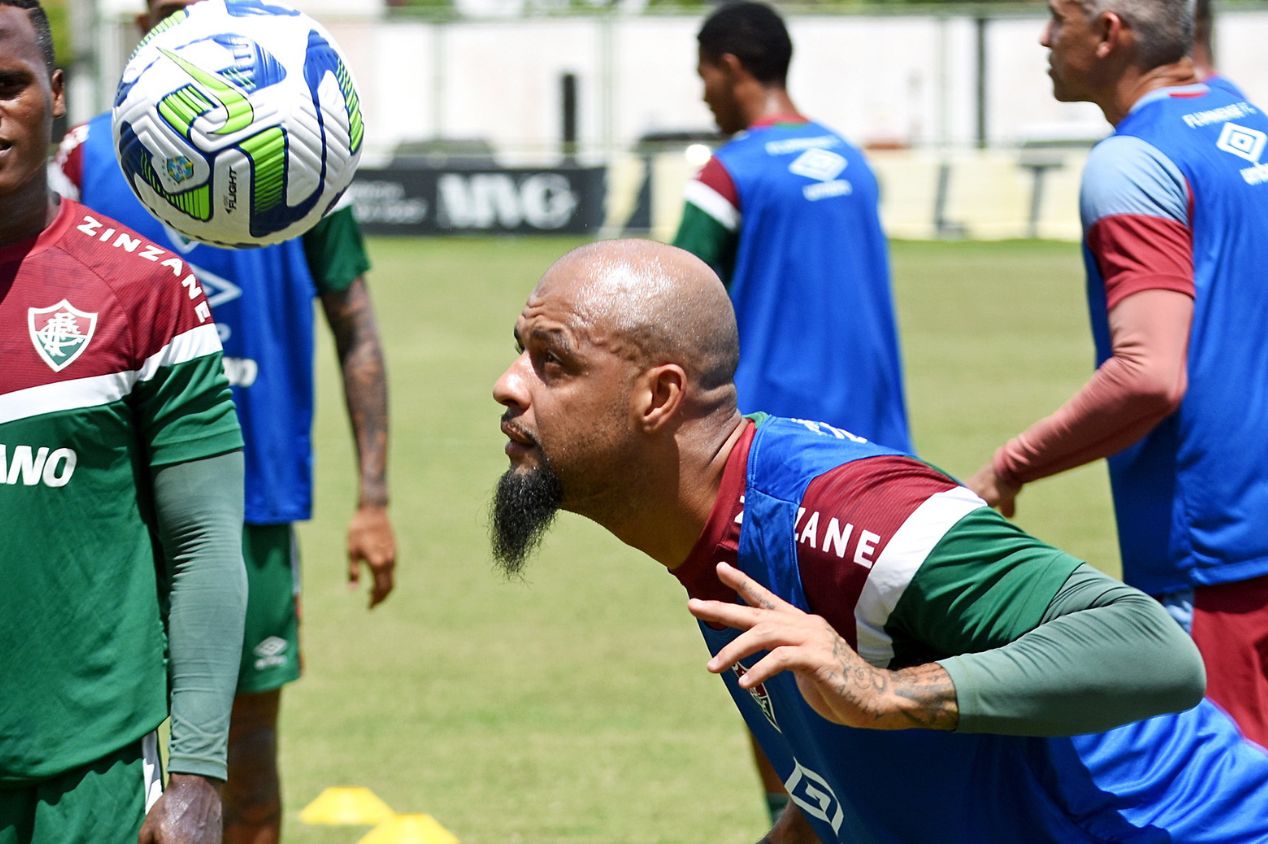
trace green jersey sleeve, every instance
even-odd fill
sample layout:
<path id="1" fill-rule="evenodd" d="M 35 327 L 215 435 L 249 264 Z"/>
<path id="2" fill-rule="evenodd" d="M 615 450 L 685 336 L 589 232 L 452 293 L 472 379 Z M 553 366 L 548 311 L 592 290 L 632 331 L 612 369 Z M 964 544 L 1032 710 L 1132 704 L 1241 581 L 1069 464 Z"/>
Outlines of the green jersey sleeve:
<path id="1" fill-rule="evenodd" d="M 979 652 L 1007 644 L 1039 625 L 1053 597 L 1081 561 L 1032 537 L 989 508 L 980 507 L 961 517 L 933 547 L 895 605 L 887 624 L 894 641 L 894 657 L 891 667 L 916 664 L 956 654 Z"/>
<path id="2" fill-rule="evenodd" d="M 1195 645 L 1154 599 L 1083 564 L 1078 567 L 1056 593 L 1036 627 L 1004 647 L 941 660 L 956 686 L 960 731 L 1029 735 L 1067 735 L 1099 731 L 1166 712 L 1181 711 L 1197 704 L 1205 690 L 1204 668 Z"/>
<path id="3" fill-rule="evenodd" d="M 684 206 L 683 215 L 672 245 L 689 251 L 714 269 L 728 287 L 733 272 L 738 241 L 735 233 L 726 228 L 714 218 L 689 201 Z"/>
<path id="4" fill-rule="evenodd" d="M 962 517 L 934 546 L 896 604 L 888 624 L 894 643 L 894 667 L 937 660 L 953 679 L 960 713 L 959 731 L 1046 736 L 1093 732 L 1196 704 L 1205 685 L 1195 647 L 1156 602 L 1141 593 L 1096 571 L 1081 561 L 1026 534 L 993 511 L 981 507 Z"/>
<path id="5" fill-rule="evenodd" d="M 164 551 L 164 581 L 167 585 L 171 730 L 170 770 L 178 773 L 197 774 L 224 780 L 230 715 L 240 665 L 246 596 L 246 577 L 242 562 L 243 460 L 241 451 L 163 467 L 154 473 L 154 493 L 159 533 Z"/>
<path id="6" fill-rule="evenodd" d="M 216 349 L 167 365 L 156 366 L 152 375 L 139 380 L 133 391 L 132 399 L 136 404 L 141 428 L 149 449 L 148 459 L 151 466 L 157 467 L 216 455 L 242 448 L 243 444 L 240 428 L 223 368 L 222 354 Z"/>
<path id="7" fill-rule="evenodd" d="M 369 270 L 371 265 L 365 248 L 362 235 L 351 206 L 345 206 L 330 213 L 303 235 L 303 245 L 306 259 L 318 293 L 338 292 L 347 289 L 353 281 Z"/>

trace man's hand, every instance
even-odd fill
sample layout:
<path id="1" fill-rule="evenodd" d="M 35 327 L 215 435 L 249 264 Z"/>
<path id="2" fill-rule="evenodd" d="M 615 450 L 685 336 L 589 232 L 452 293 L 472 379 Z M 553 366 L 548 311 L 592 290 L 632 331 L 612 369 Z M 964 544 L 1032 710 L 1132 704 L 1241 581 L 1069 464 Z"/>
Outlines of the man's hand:
<path id="1" fill-rule="evenodd" d="M 369 606 L 373 608 L 384 600 L 394 587 L 394 569 L 396 562 L 396 546 L 393 530 L 385 507 L 363 505 L 358 508 L 348 526 L 347 541 L 348 579 L 350 586 L 354 588 L 360 583 L 360 568 L 362 561 L 369 567 L 373 580 Z"/>
<path id="2" fill-rule="evenodd" d="M 1008 481 L 998 475 L 994 468 L 993 461 L 989 461 L 964 484 L 985 501 L 988 505 L 997 509 L 1004 517 L 1011 518 L 1015 515 L 1015 500 L 1021 489 L 1020 485 Z"/>
<path id="3" fill-rule="evenodd" d="M 222 837 L 221 800 L 217 785 L 206 777 L 189 774 L 172 774 L 164 793 L 147 814 L 138 836 L 138 844 L 220 844 Z"/>
<path id="4" fill-rule="evenodd" d="M 744 658 L 764 650 L 769 652 L 738 679 L 741 687 L 747 690 L 786 670 L 793 672 L 800 691 L 807 703 L 826 719 L 847 726 L 876 729 L 918 728 L 952 730 L 959 721 L 954 685 L 944 668 L 934 663 L 893 671 L 876 668 L 864 661 L 823 618 L 802 612 L 730 565 L 719 563 L 716 572 L 723 583 L 735 589 L 748 606 L 716 601 L 689 600 L 689 611 L 698 619 L 744 631 L 709 660 L 707 670 L 719 674 Z"/>

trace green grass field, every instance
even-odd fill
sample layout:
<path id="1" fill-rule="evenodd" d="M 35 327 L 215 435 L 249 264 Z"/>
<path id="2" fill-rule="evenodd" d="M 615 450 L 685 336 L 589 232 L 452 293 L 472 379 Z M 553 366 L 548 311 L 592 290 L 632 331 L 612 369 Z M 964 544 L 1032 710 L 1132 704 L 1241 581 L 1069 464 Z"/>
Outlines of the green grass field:
<path id="1" fill-rule="evenodd" d="M 508 582 L 492 570 L 484 534 L 487 496 L 505 463 L 490 386 L 514 353 L 510 328 L 540 271 L 575 242 L 564 239 L 374 240 L 371 282 L 386 344 L 392 393 L 391 487 L 400 554 L 396 594 L 373 613 L 343 582 L 343 530 L 355 497 L 352 454 L 328 336 L 318 350 L 319 387 L 317 515 L 303 528 L 306 677 L 283 694 L 282 750 L 287 842 L 356 842 L 369 828 L 304 826 L 298 812 L 328 785 L 368 786 L 398 812 L 429 812 L 466 844 L 526 842 L 744 842 L 761 837 L 764 812 L 739 721 L 720 682 L 704 671 L 707 656 L 678 584 L 657 565 L 581 519 L 564 515 L 522 582 Z M 1084 313 L 1081 266 L 1076 245 L 1043 243 L 897 243 L 893 256 L 913 428 L 923 457 L 958 475 L 971 474 L 1003 439 L 1060 403 L 1091 372 L 1092 354 Z M 1033 532 L 1114 573 L 1118 565 L 1103 464 L 1036 484 L 1019 498 L 1019 521 Z"/>

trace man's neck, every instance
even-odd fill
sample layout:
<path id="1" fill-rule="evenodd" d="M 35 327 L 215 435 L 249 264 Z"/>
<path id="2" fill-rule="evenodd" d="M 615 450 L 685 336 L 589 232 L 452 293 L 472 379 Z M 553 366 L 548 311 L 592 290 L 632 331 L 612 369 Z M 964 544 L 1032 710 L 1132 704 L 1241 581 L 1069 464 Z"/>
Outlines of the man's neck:
<path id="1" fill-rule="evenodd" d="M 1157 67 L 1144 71 L 1137 71 L 1123 77 L 1110 95 L 1098 103 L 1110 125 L 1117 126 L 1143 97 L 1158 89 L 1195 84 L 1201 81 L 1193 61 L 1187 57 L 1178 62 Z"/>
<path id="2" fill-rule="evenodd" d="M 25 190 L 11 196 L 0 202 L 0 245 L 6 245 L 35 237 L 49 225 L 56 216 L 58 207 L 57 198 L 44 183 L 42 191 Z"/>
<path id="3" fill-rule="evenodd" d="M 720 426 L 716 421 L 702 420 L 699 425 L 711 427 L 720 434 L 696 443 L 691 436 L 677 442 L 673 454 L 662 455 L 674 463 L 671 471 L 662 475 L 652 473 L 645 476 L 640 489 L 630 490 L 623 497 L 629 506 L 621 513 L 608 512 L 601 517 L 590 516 L 625 543 L 642 551 L 669 569 L 675 568 L 685 560 L 707 523 L 717 497 L 729 457 L 743 434 L 748 421 L 737 412 Z"/>
<path id="4" fill-rule="evenodd" d="M 795 105 L 783 87 L 757 85 L 743 101 L 743 113 L 746 127 L 751 127 L 755 124 L 779 118 L 798 117 L 799 113 Z"/>

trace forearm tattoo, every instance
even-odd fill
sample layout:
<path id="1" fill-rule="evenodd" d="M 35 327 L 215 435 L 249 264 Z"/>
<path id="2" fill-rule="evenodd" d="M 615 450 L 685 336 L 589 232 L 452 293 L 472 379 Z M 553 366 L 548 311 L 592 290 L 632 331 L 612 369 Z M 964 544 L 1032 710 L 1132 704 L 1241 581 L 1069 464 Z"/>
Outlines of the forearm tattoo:
<path id="1" fill-rule="evenodd" d="M 323 308 L 332 332 L 340 365 L 347 409 L 355 440 L 360 478 L 359 505 L 386 506 L 388 499 L 386 472 L 388 432 L 386 374 L 380 338 L 370 297 L 363 279 L 358 278 L 346 291 L 322 294 Z"/>
<path id="2" fill-rule="evenodd" d="M 958 723 L 958 708 L 953 684 L 945 670 L 934 663 L 893 671 L 876 668 L 863 661 L 843 639 L 837 637 L 833 647 L 833 662 L 838 666 L 836 690 L 841 697 L 854 703 L 860 710 L 870 713 L 873 722 L 870 726 L 880 729 L 918 728 L 953 731 Z"/>

